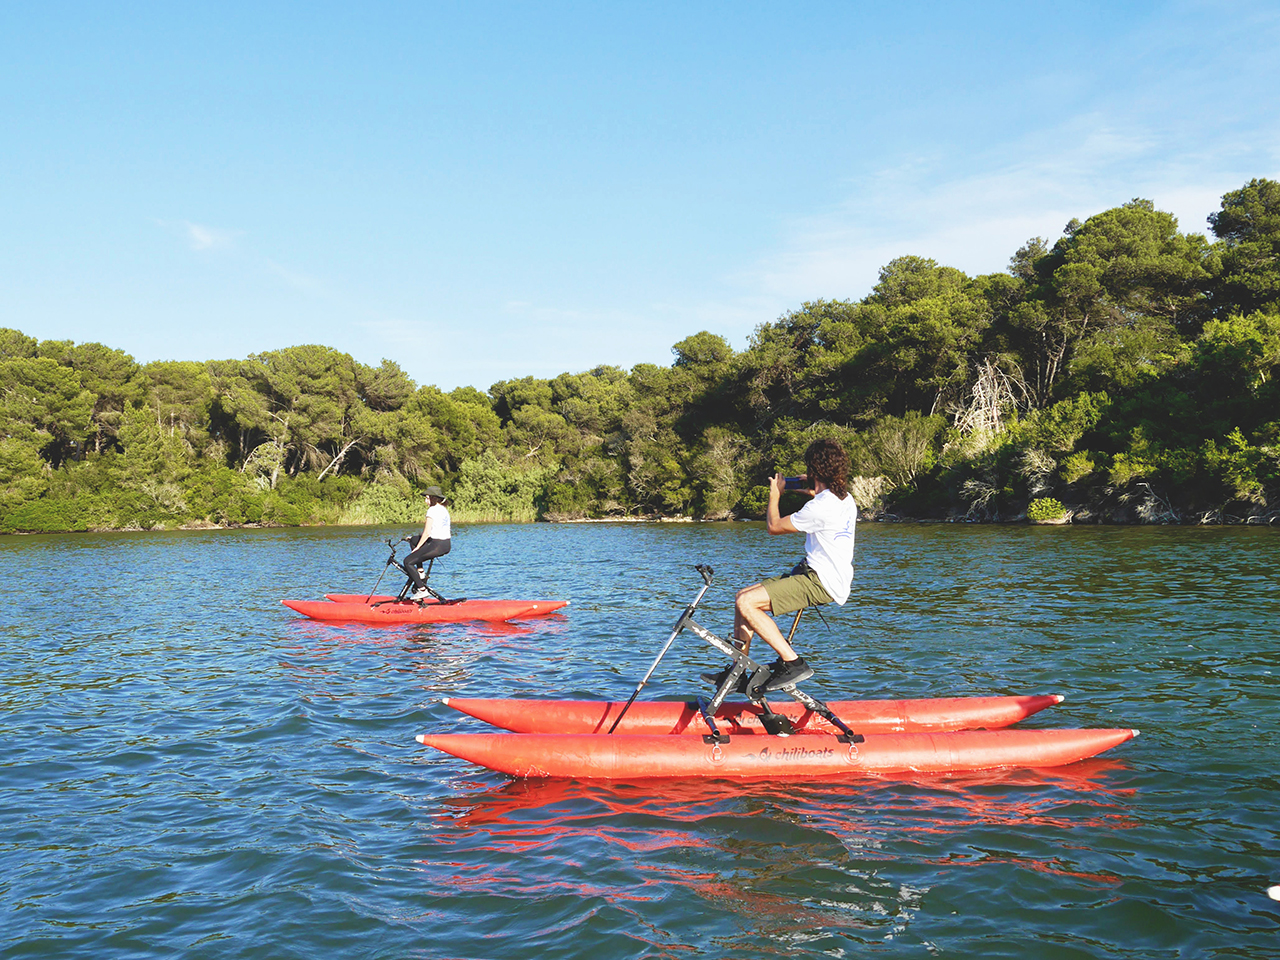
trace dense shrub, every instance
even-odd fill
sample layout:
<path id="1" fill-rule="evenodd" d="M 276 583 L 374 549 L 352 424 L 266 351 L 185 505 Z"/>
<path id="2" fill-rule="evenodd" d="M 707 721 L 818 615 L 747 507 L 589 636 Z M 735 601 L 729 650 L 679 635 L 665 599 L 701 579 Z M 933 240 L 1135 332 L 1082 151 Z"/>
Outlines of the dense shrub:
<path id="1" fill-rule="evenodd" d="M 1061 502 L 1053 498 L 1039 498 L 1030 502 L 1027 509 L 1027 519 L 1033 521 L 1046 521 L 1063 519 L 1067 514 L 1067 509 Z"/>

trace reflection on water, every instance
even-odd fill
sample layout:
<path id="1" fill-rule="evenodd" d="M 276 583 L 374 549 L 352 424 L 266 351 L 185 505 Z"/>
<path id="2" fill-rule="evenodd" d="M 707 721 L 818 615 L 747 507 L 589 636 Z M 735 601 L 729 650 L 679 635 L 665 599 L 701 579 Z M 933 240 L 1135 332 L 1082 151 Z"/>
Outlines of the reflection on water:
<path id="1" fill-rule="evenodd" d="M 1122 763 L 1099 760 L 1050 771 L 1021 771 L 970 777 L 879 780 L 857 784 L 829 782 L 774 787 L 723 782 L 590 784 L 556 780 L 507 782 L 436 801 L 423 827 L 421 870 L 434 895 L 445 901 L 480 890 L 497 898 L 567 897 L 618 904 L 633 901 L 654 902 L 654 911 L 715 912 L 731 917 L 757 934 L 786 943 L 778 924 L 827 939 L 833 934 L 867 942 L 905 935 L 933 884 L 924 880 L 928 873 L 952 875 L 957 867 L 1027 870 L 1096 889 L 1113 889 L 1123 881 L 1115 873 L 1080 868 L 1063 840 L 1070 829 L 1125 830 L 1137 826 L 1130 805 L 1133 790 L 1112 785 Z M 1059 834 L 1058 843 L 1031 856 L 977 849 L 964 842 L 983 829 L 1003 833 L 1012 829 Z M 915 868 L 909 878 L 895 877 L 896 867 L 909 855 Z"/>
<path id="2" fill-rule="evenodd" d="M 485 729 L 439 702 L 442 696 L 626 699 L 700 581 L 691 565 L 711 561 L 718 574 L 701 619 L 714 630 L 730 623 L 733 587 L 790 564 L 794 547 L 749 525 L 467 527 L 440 576 L 456 594 L 564 597 L 574 602 L 563 615 L 512 624 L 399 625 L 320 624 L 292 617 L 278 600 L 369 588 L 386 557 L 379 531 L 344 529 L 0 538 L 2 716 L 0 876 L 0 955 L 485 957 L 1104 956 L 1270 956 L 1280 930 L 1280 907 L 1264 894 L 1279 875 L 1277 692 L 1280 556 L 1274 531 L 1067 529 L 868 525 L 861 533 L 853 602 L 804 628 L 797 642 L 819 669 L 815 687 L 833 698 L 1065 693 L 1067 701 L 1028 720 L 1026 726 L 1137 726 L 1144 736 L 1103 758 L 1047 771 L 793 784 L 511 781 L 414 744 L 415 733 Z M 714 655 L 682 637 L 650 681 L 646 697 L 687 697 Z M 66 568 L 93 569 L 102 587 L 82 610 L 49 603 Z"/>
<path id="3" fill-rule="evenodd" d="M 859 833 L 858 818 L 850 813 L 868 802 L 868 793 L 877 792 L 877 810 L 882 817 L 891 809 L 912 814 L 912 829 L 962 830 L 976 823 L 1009 823 L 1012 819 L 1045 825 L 1081 824 L 1081 811 L 1096 810 L 1095 826 L 1126 827 L 1128 801 L 1133 789 L 1112 786 L 1113 775 L 1126 769 L 1124 762 L 1097 758 L 1063 767 L 936 776 L 867 777 L 854 786 L 843 780 L 780 784 L 772 789 L 765 785 L 698 779 L 683 781 L 638 781 L 508 780 L 483 791 L 440 800 L 440 815 L 456 829 L 505 827 L 533 823 L 564 823 L 584 819 L 593 823 L 602 814 L 635 815 L 689 823 L 720 815 L 733 816 L 765 803 L 789 818 L 800 819 L 840 835 Z M 1053 818 L 1053 809 L 1068 804 L 1073 808 L 1069 820 Z M 902 805 L 886 807 L 885 800 Z"/>

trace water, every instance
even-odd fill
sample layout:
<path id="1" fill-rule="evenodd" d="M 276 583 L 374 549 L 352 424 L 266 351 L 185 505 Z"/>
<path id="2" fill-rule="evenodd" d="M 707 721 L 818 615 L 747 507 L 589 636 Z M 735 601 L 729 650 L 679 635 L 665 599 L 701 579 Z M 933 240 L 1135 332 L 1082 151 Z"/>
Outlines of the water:
<path id="1" fill-rule="evenodd" d="M 734 587 L 790 565 L 799 541 L 745 525 L 468 526 L 433 581 L 448 594 L 573 599 L 566 616 L 516 626 L 331 627 L 293 618 L 278 599 L 371 589 L 387 553 L 370 528 L 0 538 L 0 731 L 0 957 L 675 957 L 1263 957 L 1277 954 L 1280 908 L 1264 891 L 1280 879 L 1276 673 L 1280 671 L 1280 539 L 1269 529 L 862 526 L 852 603 L 803 628 L 797 643 L 819 670 L 813 689 L 844 697 L 1060 692 L 1068 699 L 1027 726 L 1138 726 L 1143 736 L 1095 760 L 1052 771 L 805 784 L 516 782 L 419 747 L 415 733 L 483 728 L 439 704 L 442 695 L 627 697 L 700 582 L 691 565 L 706 560 L 718 569 L 702 622 L 727 628 Z M 689 680 L 718 660 L 685 634 L 651 681 L 654 696 L 690 693 Z"/>

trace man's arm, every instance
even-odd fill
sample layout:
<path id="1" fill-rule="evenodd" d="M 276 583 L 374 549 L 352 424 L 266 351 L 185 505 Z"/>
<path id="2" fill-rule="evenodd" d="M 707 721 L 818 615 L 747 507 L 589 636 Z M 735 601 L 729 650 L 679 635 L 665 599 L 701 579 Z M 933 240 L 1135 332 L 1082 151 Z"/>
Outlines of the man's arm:
<path id="1" fill-rule="evenodd" d="M 785 483 L 785 479 L 782 474 L 775 474 L 769 485 L 769 501 L 766 516 L 766 528 L 768 533 L 773 535 L 802 532 L 793 523 L 789 516 L 785 517 L 780 516 L 779 501 Z"/>

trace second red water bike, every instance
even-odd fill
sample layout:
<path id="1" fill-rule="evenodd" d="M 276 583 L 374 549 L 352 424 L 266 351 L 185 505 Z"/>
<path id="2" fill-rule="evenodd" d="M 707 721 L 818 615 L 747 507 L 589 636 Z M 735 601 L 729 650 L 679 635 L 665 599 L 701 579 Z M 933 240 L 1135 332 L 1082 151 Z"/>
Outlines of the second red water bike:
<path id="1" fill-rule="evenodd" d="M 428 597 L 416 600 L 411 598 L 415 585 L 397 554 L 398 543 L 387 540 L 391 553 L 377 582 L 368 595 L 330 593 L 321 601 L 282 600 L 283 605 L 313 620 L 374 624 L 441 623 L 469 621 L 503 621 L 544 616 L 568 605 L 568 600 L 523 600 L 446 598 L 429 586 L 429 580 L 435 560 L 431 559 L 423 576 Z M 405 575 L 407 581 L 396 596 L 378 595 L 376 591 L 387 571 L 393 567 Z M 409 542 L 411 538 L 405 537 L 399 543 Z"/>

